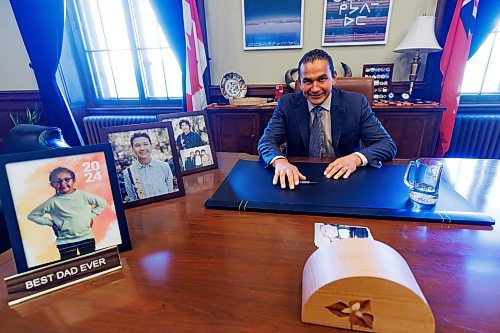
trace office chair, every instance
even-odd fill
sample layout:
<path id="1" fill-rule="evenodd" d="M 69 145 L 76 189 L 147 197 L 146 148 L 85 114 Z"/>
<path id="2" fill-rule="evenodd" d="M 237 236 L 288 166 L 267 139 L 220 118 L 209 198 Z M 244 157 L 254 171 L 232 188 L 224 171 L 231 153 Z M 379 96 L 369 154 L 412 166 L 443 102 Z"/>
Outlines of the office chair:
<path id="1" fill-rule="evenodd" d="M 0 154 L 6 154 L 55 149 L 57 148 L 70 147 L 65 141 L 59 128 L 55 127 L 50 127 L 26 124 L 20 124 L 11 129 L 1 144 L 0 149 Z M 3 207 L 0 200 L 0 254 L 10 248 L 10 244 Z"/>
<path id="2" fill-rule="evenodd" d="M 366 97 L 368 101 L 368 105 L 372 105 L 373 99 L 374 90 L 374 86 L 373 79 L 368 77 L 337 77 L 337 81 L 333 87 L 348 91 L 356 92 L 360 93 Z M 297 79 L 295 86 L 294 92 L 300 91 L 300 85 Z"/>

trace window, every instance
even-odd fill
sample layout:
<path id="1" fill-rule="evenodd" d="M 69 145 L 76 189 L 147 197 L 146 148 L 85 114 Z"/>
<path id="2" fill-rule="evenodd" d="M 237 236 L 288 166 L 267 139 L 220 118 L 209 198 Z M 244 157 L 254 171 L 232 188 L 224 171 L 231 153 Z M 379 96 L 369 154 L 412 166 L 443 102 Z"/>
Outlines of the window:
<path id="1" fill-rule="evenodd" d="M 92 91 L 96 103 L 103 102 L 115 102 L 119 101 L 147 103 L 156 100 L 169 101 L 173 104 L 180 104 L 182 95 L 182 73 L 175 57 L 156 18 L 155 14 L 148 0 L 74 0 L 74 8 L 77 19 L 78 31 L 76 41 L 82 54 L 82 59 L 91 79 Z"/>
<path id="2" fill-rule="evenodd" d="M 483 97 L 493 99 L 492 97 L 498 97 L 500 94 L 500 21 L 472 58 L 468 60 L 465 70 L 464 77 L 461 88 L 462 97 L 467 99 L 467 95 L 474 97 L 476 101 Z"/>

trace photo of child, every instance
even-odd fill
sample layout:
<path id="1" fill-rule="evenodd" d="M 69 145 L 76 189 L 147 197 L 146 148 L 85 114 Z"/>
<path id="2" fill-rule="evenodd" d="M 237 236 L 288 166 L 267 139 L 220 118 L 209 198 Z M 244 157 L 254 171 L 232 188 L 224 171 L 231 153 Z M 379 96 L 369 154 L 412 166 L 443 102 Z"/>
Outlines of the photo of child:
<path id="1" fill-rule="evenodd" d="M 51 227 L 54 231 L 56 238 L 56 245 L 60 253 L 61 261 L 81 255 L 91 253 L 95 251 L 95 238 L 92 231 L 93 219 L 103 212 L 107 204 L 105 199 L 97 195 L 81 190 L 77 190 L 76 185 L 77 181 L 75 173 L 70 169 L 63 167 L 58 167 L 51 171 L 49 178 L 50 186 L 54 188 L 55 194 L 42 203 L 28 214 L 28 220 L 32 221 L 38 224 Z"/>
<path id="2" fill-rule="evenodd" d="M 167 129 L 166 127 L 148 128 L 143 128 L 132 130 L 127 126 L 107 128 L 114 131 L 106 134 L 107 141 L 111 143 L 123 200 L 124 203 L 139 201 L 144 199 L 153 198 L 175 193 L 180 194 L 179 182 L 174 161 L 174 157 Z"/>
<path id="3" fill-rule="evenodd" d="M 177 150 L 171 124 L 158 122 L 154 123 L 133 124 L 99 128 L 101 142 L 110 142 L 122 199 L 125 208 L 137 206 L 178 197 L 185 195 L 181 174 Z"/>
<path id="4" fill-rule="evenodd" d="M 151 158 L 152 144 L 150 136 L 145 132 L 135 132 L 130 139 L 131 148 L 137 159 L 129 166 L 124 171 L 124 183 L 129 200 L 137 200 L 170 193 L 174 191 L 173 184 L 173 175 L 168 163 L 160 160 L 156 160 Z"/>
<path id="5" fill-rule="evenodd" d="M 5 166 L 27 266 L 29 268 L 90 253 L 111 246 L 123 244 L 104 152 L 93 152 L 81 154 L 9 163 Z"/>

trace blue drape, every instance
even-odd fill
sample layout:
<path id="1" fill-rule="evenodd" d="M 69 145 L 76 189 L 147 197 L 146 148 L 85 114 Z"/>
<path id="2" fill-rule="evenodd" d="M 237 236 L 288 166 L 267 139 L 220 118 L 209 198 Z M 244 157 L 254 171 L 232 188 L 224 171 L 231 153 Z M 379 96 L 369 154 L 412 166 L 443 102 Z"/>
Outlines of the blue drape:
<path id="1" fill-rule="evenodd" d="M 186 51 L 185 53 L 186 46 L 184 28 L 182 2 L 181 0 L 171 0 L 167 1 L 163 0 L 150 0 L 152 6 L 155 11 L 157 18 L 165 33 L 167 39 L 179 63 L 182 73 L 182 83 L 183 91 L 185 91 L 186 81 Z M 183 98 L 182 105 L 183 111 L 186 111 L 186 104 L 185 93 L 183 93 Z"/>
<path id="2" fill-rule="evenodd" d="M 493 30 L 497 23 L 500 18 L 500 0 L 480 0 L 479 2 L 474 29 L 474 33 L 472 38 L 470 50 L 469 55 L 469 60 L 480 47 L 488 36 Z"/>
<path id="3" fill-rule="evenodd" d="M 26 48 L 37 83 L 42 101 L 44 115 L 50 126 L 57 126 L 61 129 L 65 139 L 71 146 L 81 145 L 83 142 L 70 110 L 68 108 L 57 84 L 55 75 L 60 59 L 63 37 L 65 14 L 65 0 L 11 0 L 10 3 Z"/>

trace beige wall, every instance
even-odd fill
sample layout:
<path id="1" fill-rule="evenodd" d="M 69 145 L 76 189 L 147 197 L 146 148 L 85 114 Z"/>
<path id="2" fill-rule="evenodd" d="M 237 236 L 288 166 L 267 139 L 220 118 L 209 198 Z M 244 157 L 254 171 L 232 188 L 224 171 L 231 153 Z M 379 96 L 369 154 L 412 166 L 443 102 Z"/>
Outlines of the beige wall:
<path id="1" fill-rule="evenodd" d="M 303 49 L 267 50 L 244 51 L 242 33 L 242 0 L 205 0 L 208 39 L 209 45 L 212 84 L 218 85 L 222 77 L 225 73 L 233 71 L 242 75 L 247 84 L 276 84 L 284 81 L 284 74 L 287 69 L 295 67 L 302 54 L 313 48 L 321 48 L 322 24 L 324 5 L 324 0 L 304 0 L 304 26 Z M 395 67 L 393 81 L 400 81 L 407 80 L 408 76 L 407 65 L 411 59 L 392 52 L 404 37 L 413 18 L 425 14 L 434 16 L 437 0 L 393 0 L 388 39 L 387 45 L 362 46 L 322 47 L 333 56 L 336 64 L 340 65 L 340 61 L 347 63 L 351 68 L 354 76 L 360 76 L 363 64 L 372 63 L 395 63 Z M 339 74 L 344 74 L 338 66 Z M 420 77 L 424 72 L 422 68 Z"/>
<path id="2" fill-rule="evenodd" d="M 283 82 L 285 70 L 295 67 L 302 54 L 308 50 L 321 47 L 323 0 L 304 0 L 304 40 L 302 49 L 244 51 L 242 37 L 241 0 L 205 0 L 209 48 L 211 59 L 211 70 L 212 84 L 217 85 L 224 74 L 231 71 L 235 71 L 243 76 L 247 84 L 273 84 Z M 393 0 L 393 4 L 387 45 L 330 47 L 323 48 L 332 54 L 337 64 L 341 61 L 349 64 L 355 76 L 359 76 L 364 63 L 395 63 L 394 81 L 407 80 L 407 62 L 411 59 L 392 52 L 405 35 L 413 17 L 426 13 L 429 15 L 434 14 L 437 0 Z M 28 66 L 29 60 L 12 11 L 9 0 L 0 0 L 0 39 L 1 43 L 0 54 L 0 91 L 11 90 L 27 90 L 38 89 L 32 70 Z M 423 67 L 419 73 L 423 73 Z"/>
<path id="3" fill-rule="evenodd" d="M 1 45 L 0 50 L 0 91 L 19 90 L 38 90 L 34 74 L 29 65 L 29 59 L 13 14 L 9 0 L 0 0 L 0 41 Z"/>

